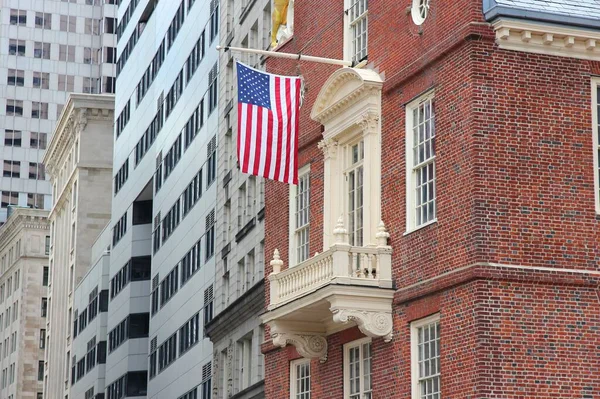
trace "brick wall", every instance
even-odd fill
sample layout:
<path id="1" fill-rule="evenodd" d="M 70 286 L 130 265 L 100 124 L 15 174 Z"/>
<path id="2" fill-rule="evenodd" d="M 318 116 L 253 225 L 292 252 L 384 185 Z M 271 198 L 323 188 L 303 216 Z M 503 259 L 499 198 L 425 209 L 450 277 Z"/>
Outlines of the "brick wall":
<path id="1" fill-rule="evenodd" d="M 566 398 L 599 396 L 600 320 L 598 277 L 564 269 L 600 271 L 599 217 L 594 212 L 590 77 L 600 73 L 600 63 L 596 62 L 500 50 L 495 43 L 493 31 L 483 20 L 480 0 L 431 1 L 432 12 L 421 29 L 414 25 L 406 10 L 412 2 L 386 0 L 369 3 L 369 63 L 385 77 L 382 107 L 382 217 L 389 231 L 393 254 L 393 276 L 397 290 L 394 308 L 394 341 L 373 340 L 373 370 L 374 398 L 410 398 L 410 321 L 440 312 L 442 339 L 442 386 L 444 398 Z M 405 104 L 430 89 L 436 89 L 436 153 L 438 222 L 405 236 Z M 322 251 L 323 155 L 316 147 L 322 129 L 308 117 L 321 85 L 337 67 L 270 58 L 266 68 L 275 73 L 303 75 L 308 86 L 300 121 L 300 166 L 311 162 L 311 253 Z M 295 35 L 280 51 L 341 58 L 343 1 L 326 2 L 306 0 L 295 3 Z M 328 362 L 312 361 L 312 386 L 314 398 L 342 397 L 342 345 L 361 334 L 354 329 L 329 336 Z M 266 259 L 278 247 L 286 268 L 288 244 L 288 186 L 269 181 L 266 186 Z M 277 349 L 266 343 L 266 398 L 289 398 L 289 361 L 298 356 L 293 348 Z M 488 263 L 510 265 L 499 268 Z"/>

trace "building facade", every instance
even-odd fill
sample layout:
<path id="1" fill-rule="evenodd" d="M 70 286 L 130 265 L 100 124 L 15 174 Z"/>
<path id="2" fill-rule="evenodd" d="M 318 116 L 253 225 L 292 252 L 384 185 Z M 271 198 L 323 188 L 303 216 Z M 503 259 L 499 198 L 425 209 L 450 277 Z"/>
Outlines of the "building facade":
<path id="1" fill-rule="evenodd" d="M 215 240 L 218 114 L 218 57 L 215 47 L 218 43 L 220 15 L 218 0 L 147 1 L 125 0 L 119 6 L 118 68 L 113 163 L 115 167 L 112 208 L 112 244 L 110 266 L 111 290 L 108 317 L 109 345 L 106 380 L 108 398 L 117 398 L 125 388 L 128 397 L 161 398 L 208 398 L 212 389 L 212 346 L 203 333 L 204 327 L 214 316 Z M 151 263 L 151 274 L 130 282 L 118 273 L 142 261 Z M 110 334 L 123 324 L 134 323 L 140 327 L 134 335 L 125 334 L 111 346 Z"/>
<path id="2" fill-rule="evenodd" d="M 69 377 L 71 385 L 70 394 L 71 398 L 100 399 L 105 398 L 105 381 L 108 333 L 107 328 L 108 320 L 110 251 L 111 243 L 111 231 L 108 224 L 105 229 L 101 232 L 91 249 L 90 268 L 75 288 L 73 304 L 75 314 L 87 313 L 87 320 L 73 325 L 73 342 L 71 352 L 72 357 L 70 361 L 71 368 Z"/>
<path id="3" fill-rule="evenodd" d="M 226 52 L 220 52 L 219 101 L 219 124 L 217 188 L 216 268 L 215 281 L 215 317 L 206 330 L 213 344 L 213 393 L 215 398 L 259 398 L 264 396 L 264 360 L 260 348 L 264 335 L 259 316 L 264 304 L 264 178 L 242 174 L 237 165 L 236 147 L 237 123 L 237 89 L 235 67 L 234 63 L 236 59 L 257 69 L 264 69 L 264 59 L 252 54 Z M 243 1 L 222 0 L 221 5 L 221 20 L 220 43 L 229 46 L 262 49 L 270 47 L 271 9 L 271 0 Z"/>
<path id="4" fill-rule="evenodd" d="M 69 93 L 114 93 L 116 62 L 116 8 L 115 1 L 94 0 L 62 1 L 33 0 L 26 3 L 18 0 L 8 0 L 0 4 L 0 25 L 3 32 L 0 44 L 0 91 L 2 95 L 0 106 L 0 123 L 3 139 L 0 143 L 3 166 L 0 188 L 2 197 L 0 212 L 0 223 L 6 219 L 8 205 L 26 206 L 43 209 L 50 209 L 52 205 L 52 187 L 41 160 Z"/>
<path id="5" fill-rule="evenodd" d="M 44 370 L 44 350 L 46 343 L 46 329 L 48 273 L 49 227 L 47 219 L 48 211 L 19 208 L 12 211 L 10 217 L 0 230 L 0 261 L 1 265 L 0 290 L 0 396 L 4 398 L 30 398 L 37 399 L 42 397 Z"/>
<path id="6" fill-rule="evenodd" d="M 51 180 L 53 205 L 49 215 L 51 230 L 50 253 L 50 281 L 48 299 L 46 366 L 44 381 L 44 398 L 64 398 L 68 395 L 72 382 L 70 382 L 73 338 L 80 325 L 88 323 L 87 309 L 74 309 L 74 289 L 89 269 L 92 245 L 110 219 L 110 210 L 112 182 L 112 126 L 114 115 L 114 95 L 71 94 L 54 132 L 43 160 Z"/>
<path id="7" fill-rule="evenodd" d="M 278 50 L 354 61 L 355 69 L 269 57 L 266 70 L 289 75 L 302 74 L 307 89 L 301 113 L 299 149 L 300 185 L 290 187 L 270 180 L 266 184 L 265 248 L 271 259 L 267 269 L 264 355 L 266 398 L 438 398 L 445 397 L 530 398 L 594 397 L 600 390 L 597 374 L 599 314 L 598 279 L 600 188 L 598 169 L 600 26 L 598 2 L 550 1 L 413 0 L 372 2 L 339 0 L 334 2 L 290 1 L 294 29 L 292 39 L 278 46 Z"/>

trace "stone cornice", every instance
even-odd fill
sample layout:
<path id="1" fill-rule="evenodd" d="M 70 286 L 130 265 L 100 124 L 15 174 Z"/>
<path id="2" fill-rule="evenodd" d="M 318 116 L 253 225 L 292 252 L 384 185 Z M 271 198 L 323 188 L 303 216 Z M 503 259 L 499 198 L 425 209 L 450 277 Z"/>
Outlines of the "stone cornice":
<path id="1" fill-rule="evenodd" d="M 43 161 L 49 173 L 54 175 L 61 165 L 77 134 L 84 129 L 89 120 L 108 120 L 112 122 L 114 119 L 114 95 L 101 95 L 75 94 L 71 93 L 55 127 L 52 137 L 44 156 Z"/>
<path id="2" fill-rule="evenodd" d="M 324 84 L 316 100 L 311 112 L 311 118 L 319 123 L 323 124 L 343 109 L 351 106 L 370 96 L 379 96 L 382 88 L 383 82 L 381 78 L 375 71 L 368 69 L 346 68 L 341 68 L 332 74 Z M 354 81 L 355 87 L 340 98 L 335 97 L 339 92 L 342 87 L 350 85 Z"/>
<path id="3" fill-rule="evenodd" d="M 506 18 L 499 18 L 492 25 L 496 35 L 496 42 L 501 49 L 512 50 L 533 53 L 600 61 L 600 31 L 581 28 L 569 27 L 553 24 L 531 22 Z"/>
<path id="4" fill-rule="evenodd" d="M 49 230 L 48 217 L 48 211 L 28 208 L 15 208 L 10 216 L 0 230 L 0 252 L 18 235 L 21 230 L 27 229 Z"/>

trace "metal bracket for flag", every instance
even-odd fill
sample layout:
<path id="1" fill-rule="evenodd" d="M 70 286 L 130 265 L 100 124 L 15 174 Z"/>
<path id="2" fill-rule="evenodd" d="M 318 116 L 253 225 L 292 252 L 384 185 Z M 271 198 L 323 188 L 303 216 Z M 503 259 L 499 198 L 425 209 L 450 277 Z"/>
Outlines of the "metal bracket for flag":
<path id="1" fill-rule="evenodd" d="M 216 50 L 231 51 L 236 51 L 240 52 L 258 54 L 273 57 L 280 58 L 295 59 L 299 61 L 308 61 L 342 66 L 345 67 L 352 67 L 355 65 L 352 61 L 333 59 L 328 58 L 304 55 L 301 53 L 295 54 L 255 49 L 226 46 L 216 46 Z"/>

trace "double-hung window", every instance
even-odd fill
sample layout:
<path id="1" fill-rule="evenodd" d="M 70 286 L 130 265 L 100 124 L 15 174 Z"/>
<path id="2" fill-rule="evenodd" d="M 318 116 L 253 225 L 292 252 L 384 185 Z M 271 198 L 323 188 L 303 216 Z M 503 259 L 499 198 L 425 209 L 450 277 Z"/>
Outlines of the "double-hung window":
<path id="1" fill-rule="evenodd" d="M 292 204 L 290 208 L 290 221 L 292 225 L 290 241 L 290 247 L 292 252 L 290 255 L 293 264 L 298 264 L 308 259 L 310 251 L 309 246 L 310 216 L 310 170 L 308 165 L 299 171 L 298 184 L 290 186 L 290 200 Z"/>
<path id="2" fill-rule="evenodd" d="M 311 380 L 310 359 L 300 359 L 290 363 L 290 399 L 311 399 Z"/>
<path id="3" fill-rule="evenodd" d="M 411 323 L 411 364 L 412 386 L 412 399 L 441 399 L 440 375 L 440 324 L 439 315 L 434 315 Z"/>
<path id="4" fill-rule="evenodd" d="M 368 50 L 368 0 L 347 0 L 346 16 L 347 24 L 347 46 L 346 44 L 349 59 L 357 63 L 365 59 L 366 59 Z"/>
<path id="5" fill-rule="evenodd" d="M 366 338 L 356 341 L 344 345 L 344 399 L 372 399 L 371 364 L 371 338 Z"/>
<path id="6" fill-rule="evenodd" d="M 406 179 L 407 231 L 411 231 L 435 221 L 437 213 L 436 198 L 436 191 L 435 138 L 436 134 L 435 127 L 435 106 L 433 93 L 429 93 L 407 105 L 406 110 Z"/>
<path id="7" fill-rule="evenodd" d="M 363 246 L 363 182 L 364 140 L 362 140 L 354 144 L 347 146 L 346 179 L 346 187 L 347 201 L 349 244 L 355 246 Z"/>
<path id="8" fill-rule="evenodd" d="M 600 215 L 600 78 L 592 79 L 592 115 L 593 149 L 594 169 L 595 205 L 596 213 Z"/>

